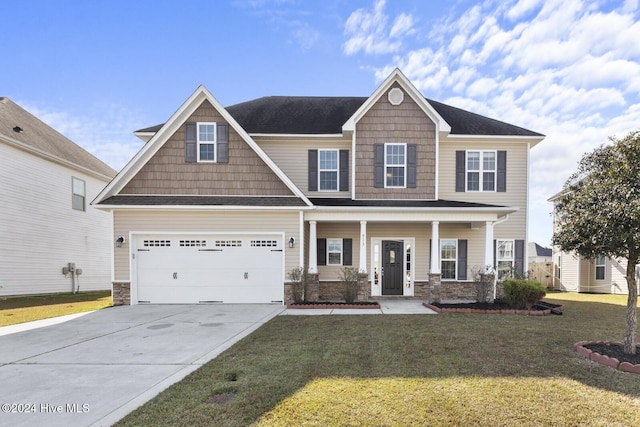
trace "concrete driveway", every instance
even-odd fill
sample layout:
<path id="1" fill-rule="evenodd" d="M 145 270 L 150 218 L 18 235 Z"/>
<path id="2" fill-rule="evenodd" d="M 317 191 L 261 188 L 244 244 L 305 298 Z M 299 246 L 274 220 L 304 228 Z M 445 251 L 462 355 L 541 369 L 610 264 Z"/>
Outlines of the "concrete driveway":
<path id="1" fill-rule="evenodd" d="M 72 426 L 111 425 L 170 385 L 180 380 L 283 311 L 285 307 L 275 304 L 226 304 L 222 305 L 143 305 L 114 307 L 90 313 L 59 324 L 0 336 L 0 425 L 23 426 Z"/>

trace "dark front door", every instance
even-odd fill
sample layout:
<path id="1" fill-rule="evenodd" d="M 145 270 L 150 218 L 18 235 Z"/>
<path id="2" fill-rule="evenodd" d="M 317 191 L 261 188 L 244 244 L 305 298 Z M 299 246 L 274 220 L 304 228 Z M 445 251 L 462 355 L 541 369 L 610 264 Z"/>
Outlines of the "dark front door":
<path id="1" fill-rule="evenodd" d="M 383 241 L 382 245 L 383 260 L 382 295 L 403 295 L 403 261 L 404 253 L 403 249 L 404 245 L 404 241 Z"/>

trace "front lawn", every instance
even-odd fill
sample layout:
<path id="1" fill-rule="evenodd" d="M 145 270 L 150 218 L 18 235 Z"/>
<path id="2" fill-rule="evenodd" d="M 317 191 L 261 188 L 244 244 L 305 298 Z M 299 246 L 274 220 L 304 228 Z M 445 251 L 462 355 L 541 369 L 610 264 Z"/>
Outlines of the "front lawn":
<path id="1" fill-rule="evenodd" d="M 111 291 L 99 291 L 97 292 L 84 292 L 76 294 L 69 293 L 34 296 L 4 298 L 0 298 L 0 326 L 6 326 L 31 321 L 38 320 L 100 309 L 112 306 Z"/>
<path id="2" fill-rule="evenodd" d="M 588 361 L 572 351 L 573 344 L 579 340 L 623 339 L 626 297 L 603 295 L 551 294 L 545 300 L 566 305 L 564 315 L 539 317 L 516 315 L 447 314 L 437 315 L 279 316 L 212 361 L 125 418 L 118 425 L 271 426 L 308 425 L 312 426 L 353 425 L 371 426 L 454 425 L 521 425 L 640 426 L 640 375 L 622 373 Z"/>

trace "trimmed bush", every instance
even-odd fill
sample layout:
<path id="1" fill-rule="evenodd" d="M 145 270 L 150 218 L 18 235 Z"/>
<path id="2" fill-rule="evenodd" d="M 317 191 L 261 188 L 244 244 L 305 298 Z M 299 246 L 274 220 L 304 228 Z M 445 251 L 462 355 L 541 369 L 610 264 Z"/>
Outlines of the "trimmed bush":
<path id="1" fill-rule="evenodd" d="M 356 301 L 358 297 L 359 284 L 358 279 L 358 269 L 351 267 L 342 267 L 340 271 L 340 278 L 342 282 L 343 286 L 342 295 L 346 303 L 350 304 Z"/>
<path id="2" fill-rule="evenodd" d="M 544 287 L 537 281 L 522 279 L 508 279 L 503 282 L 504 287 L 505 297 L 510 305 L 517 309 L 525 309 L 530 310 L 536 302 L 543 298 L 546 294 Z"/>
<path id="3" fill-rule="evenodd" d="M 298 267 L 293 269 L 288 272 L 288 276 L 291 282 L 292 286 L 293 299 L 295 303 L 300 303 L 306 301 L 307 296 L 306 287 L 306 270 L 302 267 Z"/>

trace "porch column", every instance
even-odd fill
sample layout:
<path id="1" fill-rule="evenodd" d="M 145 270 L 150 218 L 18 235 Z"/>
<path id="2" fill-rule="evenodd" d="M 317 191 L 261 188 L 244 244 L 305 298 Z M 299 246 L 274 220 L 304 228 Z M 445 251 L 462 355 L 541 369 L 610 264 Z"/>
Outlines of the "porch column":
<path id="1" fill-rule="evenodd" d="M 432 223 L 431 251 L 430 270 L 430 274 L 441 274 L 441 269 L 439 259 L 439 222 L 434 220 Z"/>
<path id="2" fill-rule="evenodd" d="M 309 266 L 308 273 L 313 274 L 318 274 L 317 261 L 317 235 L 316 228 L 317 222 L 312 220 L 313 221 L 309 221 L 310 228 L 309 243 Z"/>
<path id="3" fill-rule="evenodd" d="M 359 269 L 359 273 L 366 273 L 367 269 L 366 267 L 367 251 L 367 234 L 366 229 L 367 221 L 360 221 L 360 246 Z"/>
<path id="4" fill-rule="evenodd" d="M 487 272 L 493 269 L 493 253 L 494 249 L 493 240 L 493 222 L 487 221 L 485 227 L 485 241 L 484 258 L 484 262 L 483 271 Z"/>

